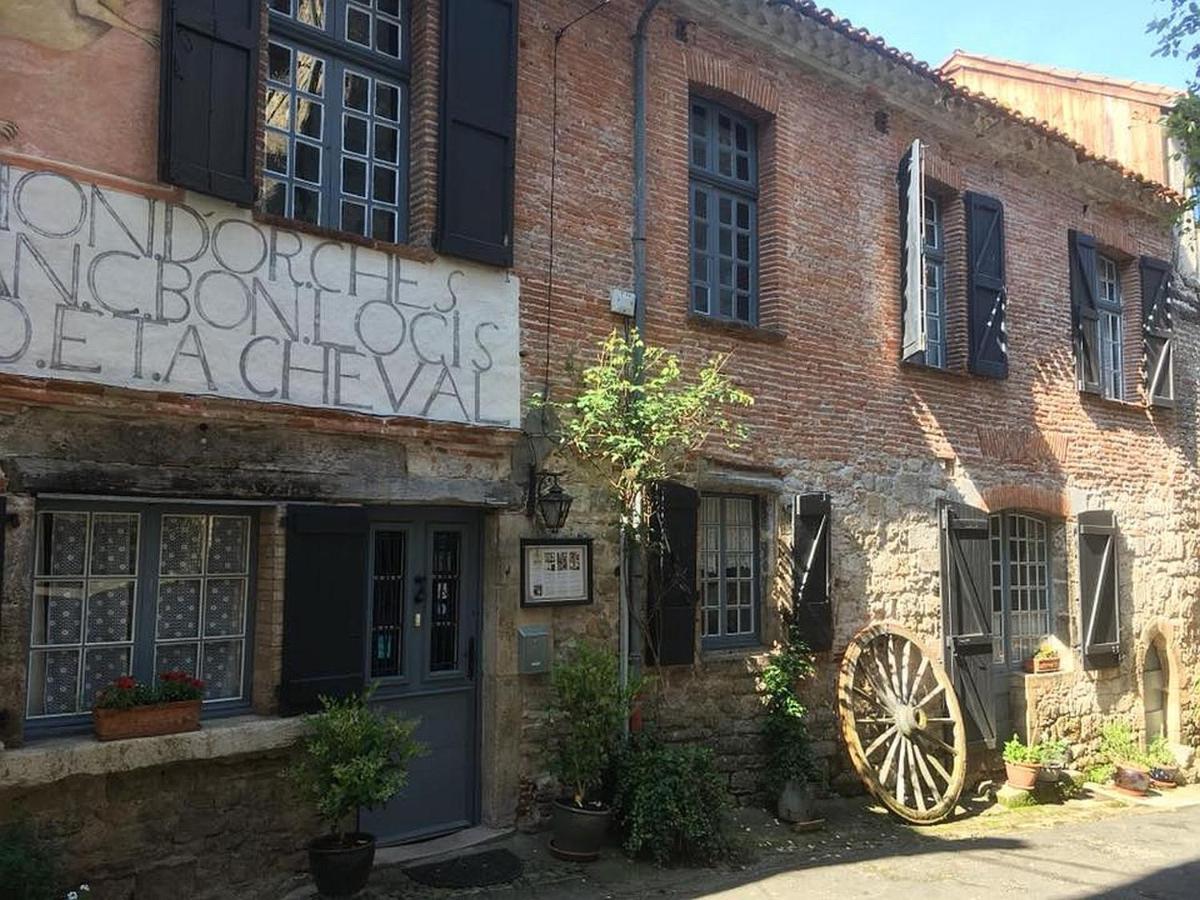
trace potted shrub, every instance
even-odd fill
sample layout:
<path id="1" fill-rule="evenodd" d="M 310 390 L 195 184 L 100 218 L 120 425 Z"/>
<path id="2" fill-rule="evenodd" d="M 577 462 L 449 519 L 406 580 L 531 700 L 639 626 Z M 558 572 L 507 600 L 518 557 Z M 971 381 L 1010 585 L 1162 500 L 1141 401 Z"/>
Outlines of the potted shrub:
<path id="1" fill-rule="evenodd" d="M 1012 739 L 1006 742 L 1003 749 L 1003 755 L 1006 771 L 1006 780 L 1010 787 L 1027 790 L 1033 789 L 1036 784 L 1041 767 L 1038 748 L 1023 743 L 1015 733 Z"/>
<path id="2" fill-rule="evenodd" d="M 781 820 L 793 823 L 809 823 L 815 820 L 815 791 L 812 783 L 814 769 L 806 725 L 807 711 L 797 692 L 797 683 L 813 674 L 814 668 L 811 655 L 794 625 L 789 621 L 787 638 L 769 657 L 759 676 L 758 691 L 766 710 L 763 734 L 767 745 L 766 788 L 776 802 L 776 813 Z"/>
<path id="3" fill-rule="evenodd" d="M 1052 783 L 1060 781 L 1064 769 L 1069 761 L 1070 753 L 1066 740 L 1058 739 L 1043 738 L 1038 744 L 1036 748 L 1040 769 L 1038 777 L 1041 781 Z"/>
<path id="4" fill-rule="evenodd" d="M 1100 752 L 1113 767 L 1112 781 L 1115 787 L 1123 792 L 1140 796 L 1146 794 L 1150 787 L 1150 770 L 1144 761 L 1144 757 L 1128 725 L 1122 722 L 1111 722 L 1102 728 L 1101 735 Z"/>
<path id="5" fill-rule="evenodd" d="M 371 690 L 339 701 L 321 697 L 322 711 L 305 718 L 308 731 L 301 744 L 301 755 L 289 773 L 302 796 L 313 804 L 330 831 L 308 845 L 310 871 L 321 895 L 333 897 L 351 896 L 363 888 L 369 878 L 375 855 L 375 836 L 357 830 L 349 831 L 346 823 L 364 809 L 374 809 L 387 803 L 406 786 L 408 762 L 424 750 L 411 736 L 418 722 L 403 719 L 370 706 Z"/>
<path id="6" fill-rule="evenodd" d="M 97 738 L 102 741 L 167 734 L 198 730 L 204 682 L 182 671 L 170 671 L 162 674 L 157 685 L 141 683 L 131 676 L 122 676 L 98 694 L 93 709 L 93 726 Z"/>
<path id="7" fill-rule="evenodd" d="M 555 802 L 553 808 L 551 849 L 560 857 L 589 862 L 597 857 L 611 820 L 611 809 L 600 793 L 622 741 L 624 724 L 630 715 L 631 703 L 639 688 L 636 684 L 621 687 L 616 656 L 592 644 L 580 643 L 571 648 L 567 658 L 554 669 L 551 682 L 550 725 L 553 736 L 552 769 L 566 795 Z"/>
<path id="8" fill-rule="evenodd" d="M 1150 743 L 1142 761 L 1147 765 L 1153 786 L 1160 789 L 1170 789 L 1177 786 L 1179 769 L 1176 759 L 1165 737 L 1160 735 Z"/>
<path id="9" fill-rule="evenodd" d="M 1040 674 L 1056 672 L 1060 669 L 1061 661 L 1058 649 L 1052 644 L 1044 641 L 1032 658 L 1026 660 L 1025 665 L 1026 671 L 1035 674 Z"/>

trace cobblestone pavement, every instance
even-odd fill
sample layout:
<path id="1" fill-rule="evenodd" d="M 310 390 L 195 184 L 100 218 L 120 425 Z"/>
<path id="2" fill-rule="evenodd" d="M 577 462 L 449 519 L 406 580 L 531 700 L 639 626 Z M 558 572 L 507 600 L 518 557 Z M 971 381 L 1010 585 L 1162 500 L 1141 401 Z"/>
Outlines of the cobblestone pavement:
<path id="1" fill-rule="evenodd" d="M 1200 802 L 1200 787 L 1182 789 L 1175 809 L 1128 808 L 1099 798 L 1011 812 L 995 806 L 968 808 L 955 821 L 927 828 L 908 827 L 861 801 L 839 801 L 826 805 L 827 826 L 819 832 L 799 835 L 762 813 L 742 811 L 737 826 L 752 859 L 743 866 L 669 870 L 627 860 L 616 848 L 588 867 L 560 862 L 545 851 L 545 835 L 514 835 L 501 842 L 525 860 L 524 876 L 511 884 L 465 891 L 436 890 L 413 883 L 400 868 L 379 868 L 362 900 L 465 900 L 469 898 L 558 900 L 709 897 L 723 900 L 843 897 L 919 898 L 926 900 L 1009 897 L 1049 898 L 1200 898 L 1200 805 L 1184 806 L 1186 799 Z"/>

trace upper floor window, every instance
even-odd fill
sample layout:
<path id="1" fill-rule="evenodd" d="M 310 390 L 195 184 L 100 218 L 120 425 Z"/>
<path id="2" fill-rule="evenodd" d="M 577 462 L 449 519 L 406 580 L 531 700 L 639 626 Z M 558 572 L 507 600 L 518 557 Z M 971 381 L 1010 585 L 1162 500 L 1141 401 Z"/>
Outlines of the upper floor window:
<path id="1" fill-rule="evenodd" d="M 1043 637 L 1051 632 L 1050 584 L 1048 558 L 1047 524 L 1044 520 L 1020 513 L 1005 513 L 990 516 L 991 565 L 992 569 L 992 618 L 995 662 L 1019 666 L 1036 652 Z"/>
<path id="2" fill-rule="evenodd" d="M 925 269 L 926 319 L 925 365 L 943 369 L 946 365 L 946 298 L 945 279 L 946 261 L 945 242 L 942 207 L 938 197 L 927 192 L 924 198 L 924 232 L 923 257 Z"/>
<path id="3" fill-rule="evenodd" d="M 1098 293 L 1097 300 L 1101 378 L 1103 395 L 1111 399 L 1123 399 L 1124 393 L 1123 348 L 1123 330 L 1120 273 L 1117 263 L 1107 256 L 1097 254 L 1097 279 Z"/>
<path id="4" fill-rule="evenodd" d="M 264 109 L 265 141 L 263 208 L 270 213 L 389 242 L 405 240 L 407 224 L 407 149 L 408 111 L 407 4 L 401 0 L 270 0 L 271 13 L 266 98 Z"/>
<path id="5" fill-rule="evenodd" d="M 251 589 L 253 519 L 245 513 L 196 507 L 176 510 L 115 504 L 100 506 L 72 505 L 38 512 L 27 711 L 30 720 L 63 719 L 89 712 L 98 692 L 126 674 L 152 683 L 163 672 L 181 670 L 205 681 L 205 701 L 234 701 L 246 698 Z"/>
<path id="6" fill-rule="evenodd" d="M 692 97 L 690 108 L 689 144 L 690 188 L 691 305 L 694 312 L 716 318 L 751 323 L 757 320 L 757 134 L 754 122 L 710 101 Z"/>
<path id="7" fill-rule="evenodd" d="M 703 644 L 710 645 L 754 643 L 758 633 L 758 540 L 756 504 L 753 498 L 727 495 L 704 495 L 701 499 L 699 522 L 699 582 Z"/>

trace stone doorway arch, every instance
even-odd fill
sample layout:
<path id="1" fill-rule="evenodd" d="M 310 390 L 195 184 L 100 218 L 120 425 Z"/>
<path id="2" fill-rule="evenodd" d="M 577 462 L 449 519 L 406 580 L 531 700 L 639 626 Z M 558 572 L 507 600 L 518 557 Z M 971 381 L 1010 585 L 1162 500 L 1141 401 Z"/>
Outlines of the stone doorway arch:
<path id="1" fill-rule="evenodd" d="M 1150 623 L 1144 631 L 1138 646 L 1137 666 L 1138 686 L 1142 698 L 1145 739 L 1148 743 L 1161 735 L 1173 743 L 1179 743 L 1181 735 L 1180 661 L 1171 623 L 1160 619 Z"/>

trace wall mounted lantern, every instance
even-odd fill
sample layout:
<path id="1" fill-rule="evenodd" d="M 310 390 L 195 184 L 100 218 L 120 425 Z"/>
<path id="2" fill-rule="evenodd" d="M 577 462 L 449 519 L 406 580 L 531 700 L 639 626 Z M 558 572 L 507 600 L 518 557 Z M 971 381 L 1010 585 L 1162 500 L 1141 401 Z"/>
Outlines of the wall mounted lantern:
<path id="1" fill-rule="evenodd" d="M 553 532 L 559 531 L 565 524 L 574 498 L 560 486 L 558 479 L 563 473 L 549 472 L 538 473 L 532 464 L 529 468 L 529 476 L 526 509 L 526 515 L 532 517 L 539 514 L 547 529 Z"/>

